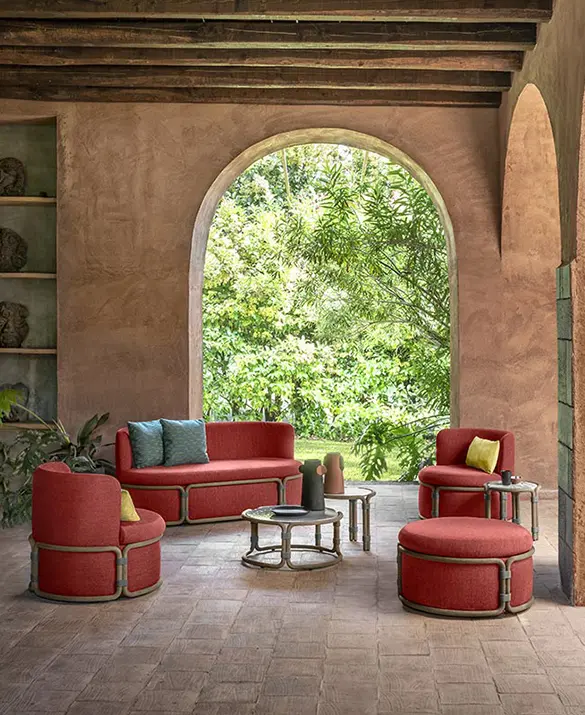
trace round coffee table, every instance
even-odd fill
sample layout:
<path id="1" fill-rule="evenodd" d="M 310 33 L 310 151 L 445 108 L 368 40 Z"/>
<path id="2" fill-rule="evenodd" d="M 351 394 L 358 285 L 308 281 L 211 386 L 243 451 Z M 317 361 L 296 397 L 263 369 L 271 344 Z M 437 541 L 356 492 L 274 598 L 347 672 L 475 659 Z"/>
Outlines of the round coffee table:
<path id="1" fill-rule="evenodd" d="M 269 569 L 279 569 L 285 566 L 293 570 L 310 570 L 326 568 L 339 563 L 343 557 L 340 548 L 340 524 L 343 514 L 335 510 L 327 508 L 323 511 L 313 511 L 304 515 L 294 516 L 289 515 L 285 516 L 274 514 L 272 506 L 265 506 L 254 509 L 247 509 L 242 514 L 242 518 L 250 522 L 251 530 L 250 548 L 242 558 L 243 565 Z M 259 524 L 268 525 L 275 525 L 281 528 L 281 544 L 259 546 Z M 315 526 L 315 544 L 292 544 L 292 529 L 299 526 Z M 325 558 L 317 562 L 296 563 L 292 562 L 292 552 L 309 552 L 322 554 Z M 324 547 L 321 543 L 321 527 L 327 524 L 333 524 L 333 548 Z M 280 552 L 281 558 L 278 563 L 270 563 L 261 559 L 259 555 L 273 552 Z"/>
<path id="2" fill-rule="evenodd" d="M 361 500 L 362 510 L 362 539 L 363 551 L 369 551 L 371 543 L 370 512 L 370 501 L 376 494 L 375 490 L 368 487 L 358 487 L 345 485 L 344 493 L 340 494 L 325 494 L 326 499 L 349 501 L 349 539 L 354 542 L 357 541 L 358 532 L 357 519 L 357 502 Z"/>

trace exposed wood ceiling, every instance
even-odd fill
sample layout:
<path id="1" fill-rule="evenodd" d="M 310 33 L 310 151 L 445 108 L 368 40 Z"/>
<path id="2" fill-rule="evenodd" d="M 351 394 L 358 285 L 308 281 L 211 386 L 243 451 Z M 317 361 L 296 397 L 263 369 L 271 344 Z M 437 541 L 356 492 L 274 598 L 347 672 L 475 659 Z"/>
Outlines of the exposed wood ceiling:
<path id="1" fill-rule="evenodd" d="M 302 104 L 499 106 L 501 94 L 511 86 L 512 72 L 521 69 L 524 53 L 536 44 L 538 24 L 550 20 L 553 0 L 0 0 L 0 97 L 57 100 L 177 102 L 229 102 Z"/>

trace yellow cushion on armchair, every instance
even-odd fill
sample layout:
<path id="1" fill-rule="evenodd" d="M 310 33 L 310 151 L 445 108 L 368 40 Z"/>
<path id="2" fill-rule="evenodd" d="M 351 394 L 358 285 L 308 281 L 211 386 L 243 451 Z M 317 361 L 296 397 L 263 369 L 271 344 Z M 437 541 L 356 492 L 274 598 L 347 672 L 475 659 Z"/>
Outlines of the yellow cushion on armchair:
<path id="1" fill-rule="evenodd" d="M 135 509 L 131 495 L 126 489 L 121 489 L 121 521 L 135 522 L 140 521 L 140 517 Z"/>
<path id="2" fill-rule="evenodd" d="M 466 465 L 472 467 L 479 469 L 489 474 L 493 473 L 497 463 L 501 443 L 497 440 L 495 441 L 483 439 L 476 436 L 472 441 L 467 453 L 466 460 Z"/>

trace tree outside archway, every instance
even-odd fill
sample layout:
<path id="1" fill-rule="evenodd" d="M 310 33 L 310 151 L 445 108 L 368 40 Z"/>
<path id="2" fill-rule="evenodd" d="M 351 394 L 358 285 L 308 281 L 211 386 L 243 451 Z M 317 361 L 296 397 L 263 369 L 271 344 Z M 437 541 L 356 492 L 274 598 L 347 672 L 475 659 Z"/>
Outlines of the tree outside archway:
<path id="1" fill-rule="evenodd" d="M 448 254 L 441 219 L 429 194 L 404 168 L 382 156 L 344 146 L 306 145 L 268 155 L 237 178 L 218 206 L 208 249 L 204 303 L 205 416 L 215 419 L 287 419 L 302 436 L 355 441 L 365 475 L 371 478 L 387 476 L 387 457 L 395 443 L 400 444 L 400 473 L 412 477 L 431 450 L 436 427 L 448 421 L 450 320 Z"/>

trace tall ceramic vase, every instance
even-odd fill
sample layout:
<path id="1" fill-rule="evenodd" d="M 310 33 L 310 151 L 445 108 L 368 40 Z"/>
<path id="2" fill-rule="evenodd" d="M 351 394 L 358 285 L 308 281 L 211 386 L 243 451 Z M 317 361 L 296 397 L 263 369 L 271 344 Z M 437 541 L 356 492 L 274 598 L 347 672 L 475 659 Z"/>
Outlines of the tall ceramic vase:
<path id="1" fill-rule="evenodd" d="M 326 494 L 344 494 L 344 461 L 341 453 L 328 453 L 325 457 L 324 462 L 326 473 L 324 487 Z"/>
<path id="2" fill-rule="evenodd" d="M 302 497 L 301 502 L 303 507 L 310 511 L 322 511 L 325 509 L 323 476 L 326 470 L 322 465 L 320 460 L 312 459 L 310 460 L 305 460 L 300 469 L 303 476 L 302 481 Z"/>

